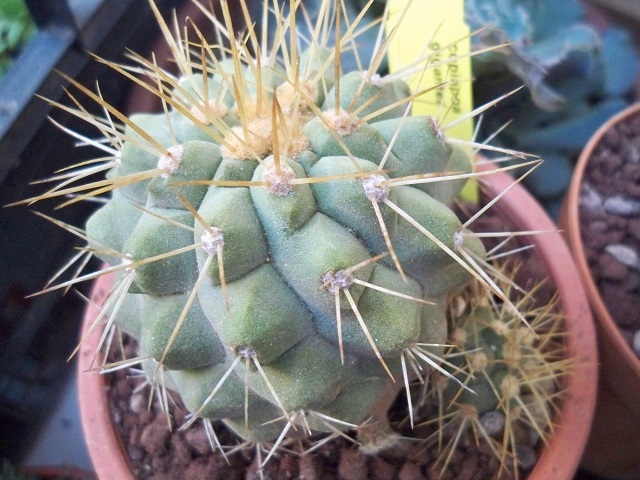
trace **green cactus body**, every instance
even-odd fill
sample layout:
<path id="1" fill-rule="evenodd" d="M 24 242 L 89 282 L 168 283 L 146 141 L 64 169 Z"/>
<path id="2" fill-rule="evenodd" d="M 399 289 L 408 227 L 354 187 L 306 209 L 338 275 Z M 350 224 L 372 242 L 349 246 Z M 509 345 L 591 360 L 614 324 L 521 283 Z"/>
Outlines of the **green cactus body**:
<path id="1" fill-rule="evenodd" d="M 518 306 L 525 312 L 529 325 L 523 324 L 506 305 L 489 302 L 470 287 L 454 294 L 467 306 L 460 312 L 451 311 L 449 317 L 450 326 L 451 362 L 457 369 L 453 377 L 438 376 L 434 383 L 433 398 L 428 404 L 441 411 L 440 428 L 451 438 L 439 457 L 445 470 L 453 452 L 468 437 L 482 438 L 497 457 L 507 452 L 521 463 L 520 467 L 528 470 L 537 457 L 530 439 L 545 438 L 546 432 L 553 428 L 552 412 L 553 398 L 562 387 L 561 380 L 567 368 L 566 360 L 559 356 L 561 317 L 553 312 L 554 299 L 547 305 L 536 307 L 532 296 L 519 297 L 512 290 L 514 285 L 504 285 L 504 291 L 519 298 Z M 523 435 L 528 435 L 527 441 L 515 440 Z M 503 282 L 508 282 L 507 278 L 514 277 L 511 273 L 504 276 Z"/>
<path id="2" fill-rule="evenodd" d="M 151 356 L 166 373 L 191 410 L 206 418 L 225 419 L 233 430 L 251 440 L 274 440 L 275 424 L 262 425 L 278 417 L 314 412 L 322 415 L 307 420 L 319 431 L 332 431 L 321 418 L 334 418 L 336 428 L 345 429 L 361 424 L 373 413 L 386 410 L 402 385 L 401 355 L 420 342 L 441 353 L 446 334 L 443 300 L 445 293 L 467 282 L 470 276 L 453 253 L 462 224 L 449 207 L 465 181 L 393 186 L 393 180 L 445 171 L 470 172 L 470 158 L 448 142 L 431 117 L 404 117 L 409 89 L 400 81 L 388 83 L 353 71 L 335 78 L 323 64 L 332 61 L 333 49 L 310 49 L 301 54 L 301 86 L 292 90 L 293 81 L 281 67 L 262 64 L 259 73 L 253 65 L 223 60 L 205 77 L 197 72 L 174 84 L 169 112 L 131 116 L 119 163 L 107 174 L 112 181 L 125 183 L 87 223 L 87 235 L 106 261 L 116 265 L 124 256 L 132 263 L 132 283 L 118 322 L 139 338 L 141 355 Z M 483 256 L 482 243 L 469 236 L 464 247 Z M 393 206 L 415 219 L 413 224 L 401 216 Z M 230 76 L 240 87 L 231 89 Z"/>

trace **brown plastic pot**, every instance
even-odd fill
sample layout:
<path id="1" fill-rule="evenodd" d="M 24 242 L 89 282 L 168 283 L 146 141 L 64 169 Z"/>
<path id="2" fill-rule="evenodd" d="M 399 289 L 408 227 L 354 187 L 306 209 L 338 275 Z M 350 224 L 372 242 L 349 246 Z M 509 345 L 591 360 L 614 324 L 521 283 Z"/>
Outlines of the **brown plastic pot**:
<path id="1" fill-rule="evenodd" d="M 616 115 L 600 127 L 584 148 L 575 169 L 570 187 L 564 202 L 560 218 L 560 224 L 570 245 L 580 277 L 585 286 L 596 321 L 600 360 L 600 378 L 598 390 L 598 398 L 592 431 L 585 451 L 583 468 L 602 476 L 619 479 L 640 479 L 640 360 L 636 357 L 607 310 L 589 269 L 579 225 L 579 198 L 585 170 L 595 149 L 608 130 L 614 125 L 640 113 L 640 104 L 636 104 Z"/>
<path id="2" fill-rule="evenodd" d="M 574 359 L 574 367 L 565 378 L 564 397 L 557 415 L 555 432 L 528 478 L 532 480 L 571 480 L 577 470 L 588 435 L 595 406 L 597 375 L 597 355 L 594 326 L 586 295 L 578 279 L 577 271 L 566 243 L 550 219 L 533 198 L 521 186 L 516 185 L 507 195 L 492 207 L 510 223 L 520 230 L 541 230 L 554 232 L 529 237 L 538 255 L 558 288 L 562 310 L 566 318 L 566 331 L 565 344 L 567 355 Z M 128 480 L 133 478 L 127 454 L 109 416 L 109 409 L 103 376 L 89 370 L 100 332 L 94 332 L 81 349 L 78 364 L 81 414 L 86 440 L 95 469 L 100 480 Z M 93 322 L 98 312 L 97 304 L 101 303 L 108 291 L 111 281 L 110 277 L 102 277 L 97 280 L 92 297 L 93 304 L 87 309 L 84 330 Z M 511 177 L 501 173 L 485 177 L 488 196 L 494 196 L 512 183 Z"/>

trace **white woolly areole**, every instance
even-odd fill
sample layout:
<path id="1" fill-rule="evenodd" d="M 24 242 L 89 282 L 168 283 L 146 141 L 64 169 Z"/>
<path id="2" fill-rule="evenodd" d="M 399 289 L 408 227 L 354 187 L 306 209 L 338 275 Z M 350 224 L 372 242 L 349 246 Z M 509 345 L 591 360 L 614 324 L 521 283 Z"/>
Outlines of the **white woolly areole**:
<path id="1" fill-rule="evenodd" d="M 388 180 L 383 175 L 377 174 L 373 174 L 363 179 L 362 183 L 366 196 L 371 200 L 381 203 L 388 199 L 390 188 L 386 181 Z"/>
<path id="2" fill-rule="evenodd" d="M 248 346 L 243 346 L 241 347 L 236 347 L 232 349 L 233 353 L 238 356 L 242 358 L 254 358 L 256 355 L 256 351 L 252 348 Z"/>
<path id="3" fill-rule="evenodd" d="M 506 337 L 511 331 L 511 330 L 508 325 L 501 321 L 501 320 L 496 319 L 491 322 L 490 327 L 499 335 L 504 336 Z"/>
<path id="4" fill-rule="evenodd" d="M 455 248 L 459 248 L 463 245 L 464 241 L 464 237 L 461 231 L 456 231 L 454 234 L 453 238 L 454 242 L 454 246 Z"/>
<path id="5" fill-rule="evenodd" d="M 133 263 L 133 258 L 130 254 L 126 254 L 121 263 L 122 265 L 130 265 L 124 269 L 127 275 L 133 275 L 135 278 L 136 272 L 134 268 L 135 267 L 129 266 L 132 265 Z"/>
<path id="6" fill-rule="evenodd" d="M 366 71 L 362 71 L 360 72 L 359 73 L 360 77 L 365 80 L 369 83 L 377 87 L 381 88 L 384 84 L 384 82 L 381 76 L 377 73 L 370 76 L 368 76 L 368 72 Z"/>
<path id="7" fill-rule="evenodd" d="M 291 181 L 296 178 L 295 173 L 291 167 L 282 162 L 280 163 L 279 170 L 276 167 L 275 162 L 271 161 L 272 162 L 266 162 L 263 168 L 261 180 L 267 183 L 266 189 L 269 193 L 276 196 L 285 196 L 291 193 L 294 187 Z"/>
<path id="8" fill-rule="evenodd" d="M 324 115 L 332 129 L 340 136 L 345 136 L 354 132 L 359 128 L 359 124 L 357 116 L 351 115 L 341 108 L 337 113 L 333 110 L 329 110 L 324 113 Z"/>
<path id="9" fill-rule="evenodd" d="M 190 109 L 190 113 L 194 116 L 195 119 L 204 124 L 209 125 L 212 123 L 208 118 L 207 113 L 216 118 L 221 118 L 225 116 L 228 112 L 228 108 L 215 100 L 209 100 L 208 102 L 199 105 L 195 105 Z"/>
<path id="10" fill-rule="evenodd" d="M 203 250 L 210 255 L 216 255 L 220 246 L 221 248 L 224 244 L 224 238 L 222 232 L 220 228 L 213 226 L 209 226 L 203 233 L 200 238 L 202 245 Z"/>
<path id="11" fill-rule="evenodd" d="M 262 67 L 271 67 L 273 62 L 272 63 L 272 58 L 268 55 L 262 55 L 259 60 L 260 60 L 258 63 L 258 58 L 251 58 L 250 60 L 254 66 L 258 66 L 258 64 Z"/>
<path id="12" fill-rule="evenodd" d="M 509 400 L 514 398 L 519 395 L 521 390 L 519 381 L 514 375 L 506 375 L 501 383 L 500 388 L 503 395 Z"/>
<path id="13" fill-rule="evenodd" d="M 336 272 L 332 271 L 327 272 L 320 278 L 324 286 L 325 284 L 328 291 L 334 294 L 339 291 L 344 289 L 348 289 L 353 283 L 353 279 L 352 274 L 344 270 L 340 270 Z"/>
<path id="14" fill-rule="evenodd" d="M 429 121 L 431 127 L 435 133 L 437 138 L 442 144 L 446 143 L 446 137 L 443 131 L 438 125 L 434 117 L 428 117 L 428 121 Z"/>
<path id="15" fill-rule="evenodd" d="M 469 362 L 472 373 L 481 372 L 487 368 L 488 364 L 488 358 L 486 354 L 482 352 L 475 352 L 469 356 Z"/>
<path id="16" fill-rule="evenodd" d="M 162 156 L 158 161 L 157 167 L 165 172 L 161 174 L 161 178 L 167 178 L 177 172 L 181 163 L 183 159 L 184 152 L 184 148 L 181 144 L 176 146 L 170 147 L 167 150 L 167 154 Z"/>

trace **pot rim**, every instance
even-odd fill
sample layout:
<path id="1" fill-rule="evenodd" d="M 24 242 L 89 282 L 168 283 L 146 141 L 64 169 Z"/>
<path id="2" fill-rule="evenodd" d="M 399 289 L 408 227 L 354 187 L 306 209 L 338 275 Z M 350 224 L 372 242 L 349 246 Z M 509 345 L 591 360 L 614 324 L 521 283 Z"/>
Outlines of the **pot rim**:
<path id="1" fill-rule="evenodd" d="M 108 387 L 104 377 L 95 370 L 95 366 L 103 364 L 104 356 L 98 350 L 101 333 L 101 327 L 91 331 L 90 326 L 100 313 L 100 306 L 110 290 L 114 274 L 99 276 L 92 287 L 90 302 L 87 306 L 81 330 L 81 346 L 78 352 L 77 370 L 78 382 L 78 397 L 82 427 L 85 441 L 98 480 L 134 480 L 132 465 L 123 442 L 111 417 L 109 400 L 106 391 Z"/>
<path id="2" fill-rule="evenodd" d="M 640 383 L 640 359 L 634 353 L 632 349 L 621 333 L 616 323 L 611 316 L 601 296 L 590 270 L 586 257 L 583 240 L 580 232 L 579 209 L 580 191 L 588 161 L 606 133 L 613 126 L 633 116 L 640 114 L 640 102 L 626 108 L 606 121 L 593 135 L 580 154 L 561 212 L 561 225 L 565 227 L 565 234 L 573 251 L 574 260 L 589 297 L 589 301 L 593 309 L 602 331 L 615 346 L 618 352 L 625 362 L 631 369 Z"/>

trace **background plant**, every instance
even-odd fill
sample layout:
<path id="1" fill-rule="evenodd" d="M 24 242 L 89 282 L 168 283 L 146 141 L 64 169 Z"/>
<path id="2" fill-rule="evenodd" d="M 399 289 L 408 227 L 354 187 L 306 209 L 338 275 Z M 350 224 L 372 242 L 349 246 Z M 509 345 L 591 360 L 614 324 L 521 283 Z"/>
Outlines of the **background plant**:
<path id="1" fill-rule="evenodd" d="M 510 91 L 516 86 L 523 84 L 528 88 L 513 95 L 485 114 L 483 129 L 485 135 L 500 131 L 494 142 L 501 145 L 534 153 L 546 162 L 524 182 L 555 217 L 567 188 L 577 155 L 600 125 L 631 102 L 640 67 L 640 60 L 629 31 L 613 26 L 600 30 L 588 21 L 585 9 L 580 2 L 574 0 L 562 2 L 519 0 L 470 0 L 465 3 L 466 16 L 471 28 L 482 30 L 473 39 L 475 48 L 506 45 L 489 53 L 476 56 L 473 61 L 475 102 L 481 103 Z"/>
<path id="2" fill-rule="evenodd" d="M 36 31 L 35 25 L 23 0 L 4 0 L 0 5 L 0 80 L 13 61 L 15 56 Z"/>

